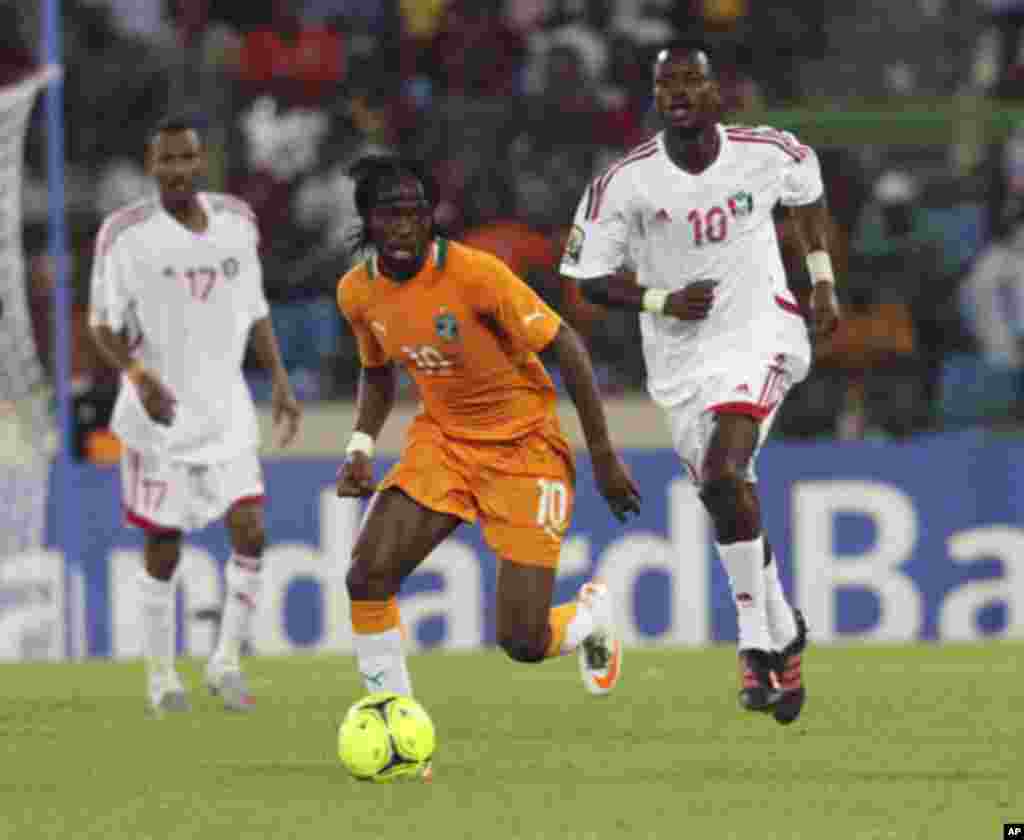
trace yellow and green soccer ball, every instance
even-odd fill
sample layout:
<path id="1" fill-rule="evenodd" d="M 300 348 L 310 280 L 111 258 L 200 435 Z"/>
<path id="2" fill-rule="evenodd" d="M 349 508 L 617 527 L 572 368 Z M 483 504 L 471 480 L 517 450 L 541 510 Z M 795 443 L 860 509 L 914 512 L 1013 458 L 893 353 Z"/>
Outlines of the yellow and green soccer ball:
<path id="1" fill-rule="evenodd" d="M 341 762 L 353 777 L 360 780 L 383 782 L 413 778 L 429 780 L 431 775 L 430 764 L 436 745 L 435 729 L 431 719 L 423 707 L 410 697 L 388 692 L 377 692 L 369 695 L 358 701 L 348 710 L 339 728 L 338 739 L 338 751 Z"/>

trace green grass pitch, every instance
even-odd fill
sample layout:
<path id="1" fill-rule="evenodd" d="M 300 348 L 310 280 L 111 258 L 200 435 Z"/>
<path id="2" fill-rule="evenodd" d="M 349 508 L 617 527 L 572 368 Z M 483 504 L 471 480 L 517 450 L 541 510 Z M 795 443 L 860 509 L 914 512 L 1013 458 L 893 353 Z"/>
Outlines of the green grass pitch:
<path id="1" fill-rule="evenodd" d="M 578 681 L 574 658 L 532 667 L 512 664 L 496 651 L 470 654 L 426 653 L 409 659 L 419 698 L 433 715 L 440 736 L 433 783 L 375 785 L 349 780 L 335 758 L 336 727 L 347 706 L 361 695 L 352 658 L 329 656 L 253 659 L 246 664 L 259 705 L 251 715 L 228 715 L 200 689 L 201 663 L 185 662 L 181 670 L 192 690 L 193 712 L 156 721 L 144 715 L 142 664 L 99 663 L 0 665 L 0 837 L 21 840 L 40 838 L 163 840 L 251 838 L 473 840 L 683 840 L 687 838 L 973 840 L 1002 837 L 1002 822 L 1024 821 L 1024 645 L 996 642 L 976 645 L 811 648 L 805 661 L 810 697 L 802 719 L 788 729 L 736 706 L 735 651 L 725 646 L 701 650 L 629 649 L 619 690 L 605 699 L 587 696 Z"/>

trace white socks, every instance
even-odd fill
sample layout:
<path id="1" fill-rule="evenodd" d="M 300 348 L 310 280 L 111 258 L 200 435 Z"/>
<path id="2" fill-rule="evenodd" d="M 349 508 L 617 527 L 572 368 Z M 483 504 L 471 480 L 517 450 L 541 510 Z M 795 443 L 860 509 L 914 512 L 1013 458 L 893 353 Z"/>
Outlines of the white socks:
<path id="1" fill-rule="evenodd" d="M 140 570 L 139 582 L 143 643 L 143 651 L 150 676 L 168 677 L 174 669 L 176 627 L 175 620 L 174 580 L 164 581 L 151 577 L 144 568 Z"/>
<path id="2" fill-rule="evenodd" d="M 262 586 L 261 559 L 232 554 L 225 571 L 226 591 L 222 614 L 219 641 L 212 660 L 222 667 L 235 668 L 239 667 L 239 657 L 241 645 L 249 636 L 252 616 L 257 605 Z"/>
<path id="3" fill-rule="evenodd" d="M 763 535 L 754 540 L 723 545 L 716 543 L 720 559 L 728 575 L 738 615 L 739 649 L 749 649 L 774 650 L 774 643 L 767 624 L 765 575 L 763 571 L 764 545 Z"/>
<path id="4" fill-rule="evenodd" d="M 411 696 L 412 692 L 410 677 L 407 668 L 400 628 L 396 627 L 380 633 L 353 633 L 353 641 L 359 670 L 363 678 L 364 685 L 368 693 L 386 691 Z"/>
<path id="5" fill-rule="evenodd" d="M 774 645 L 779 651 L 796 638 L 797 628 L 792 609 L 786 598 L 779 578 L 776 558 L 771 555 L 771 562 L 763 568 L 767 622 Z"/>

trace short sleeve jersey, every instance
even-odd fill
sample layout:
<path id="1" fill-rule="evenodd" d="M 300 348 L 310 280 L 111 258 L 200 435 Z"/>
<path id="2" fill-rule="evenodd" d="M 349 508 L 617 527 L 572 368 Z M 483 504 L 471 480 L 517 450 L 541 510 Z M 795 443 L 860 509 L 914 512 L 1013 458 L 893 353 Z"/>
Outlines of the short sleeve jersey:
<path id="1" fill-rule="evenodd" d="M 372 257 L 343 275 L 337 289 L 338 307 L 353 329 L 363 367 L 376 367 L 392 362 L 403 366 L 418 387 L 425 415 L 438 424 L 446 435 L 459 439 L 489 441 L 514 440 L 547 423 L 555 412 L 556 390 L 537 354 L 554 339 L 562 320 L 532 289 L 495 256 L 438 237 L 421 272 L 400 284 L 381 274 Z"/>
<path id="2" fill-rule="evenodd" d="M 649 389 L 655 400 L 667 406 L 684 398 L 689 379 L 727 363 L 734 354 L 774 350 L 809 357 L 809 347 L 796 303 L 787 286 L 772 213 L 776 204 L 791 206 L 812 203 L 824 194 L 820 168 L 814 151 L 790 134 L 769 127 L 717 126 L 720 153 L 708 168 L 699 174 L 688 173 L 669 158 L 662 133 L 639 146 L 593 181 L 580 200 L 561 263 L 562 274 L 579 279 L 596 278 L 627 268 L 635 271 L 640 285 L 672 292 L 700 279 L 717 281 L 715 304 L 707 320 L 692 323 L 646 313 L 640 314 Z"/>
<path id="3" fill-rule="evenodd" d="M 164 210 L 158 200 L 143 201 L 109 215 L 99 231 L 93 265 L 89 323 L 126 332 L 134 346 L 133 355 L 161 378 L 177 399 L 176 418 L 169 427 L 150 421 L 133 387 L 123 383 L 114 410 L 112 428 L 129 448 L 198 464 L 226 460 L 258 445 L 258 429 L 252 399 L 242 375 L 242 363 L 252 324 L 270 313 L 264 294 L 255 218 L 247 203 L 224 194 L 200 193 L 198 198 L 208 217 L 208 228 L 200 234 L 187 229 Z"/>

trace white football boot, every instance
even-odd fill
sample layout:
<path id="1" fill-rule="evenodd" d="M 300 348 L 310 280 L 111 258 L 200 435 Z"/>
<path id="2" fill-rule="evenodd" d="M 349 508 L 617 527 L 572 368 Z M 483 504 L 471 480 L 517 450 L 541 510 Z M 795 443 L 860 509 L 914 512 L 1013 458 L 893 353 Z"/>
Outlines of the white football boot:
<path id="1" fill-rule="evenodd" d="M 220 697 L 226 710 L 240 712 L 253 710 L 255 703 L 249 691 L 244 675 L 237 665 L 226 665 L 210 659 L 205 672 L 205 682 L 211 694 Z"/>
<path id="2" fill-rule="evenodd" d="M 582 585 L 578 595 L 579 609 L 588 609 L 593 617 L 594 629 L 582 642 L 577 650 L 581 677 L 587 691 L 595 695 L 605 695 L 612 691 L 620 678 L 622 663 L 622 647 L 615 631 L 614 620 L 614 604 L 611 593 L 605 583 L 593 581 Z"/>
<path id="3" fill-rule="evenodd" d="M 162 717 L 165 712 L 188 712 L 191 708 L 187 693 L 176 671 L 150 672 L 148 679 L 148 698 L 147 709 L 149 713 L 155 717 Z"/>

